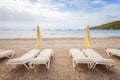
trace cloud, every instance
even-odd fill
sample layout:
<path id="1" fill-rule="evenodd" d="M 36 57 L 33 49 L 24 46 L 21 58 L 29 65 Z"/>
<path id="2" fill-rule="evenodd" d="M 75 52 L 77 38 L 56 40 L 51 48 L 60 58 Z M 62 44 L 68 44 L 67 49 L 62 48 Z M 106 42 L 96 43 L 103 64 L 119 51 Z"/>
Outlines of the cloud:
<path id="1" fill-rule="evenodd" d="M 89 3 L 88 4 L 89 0 L 72 0 L 72 3 L 77 6 L 77 7 L 82 8 L 88 7 Z"/>
<path id="2" fill-rule="evenodd" d="M 5 27 L 21 27 L 21 26 L 30 28 L 31 27 L 35 26 L 38 24 L 43 28 L 77 28 L 84 29 L 88 24 L 91 26 L 102 24 L 111 21 L 116 20 L 120 20 L 120 15 L 119 17 L 120 9 L 120 5 L 118 4 L 110 4 L 106 3 L 102 0 L 92 0 L 91 2 L 88 0 L 70 0 L 72 1 L 66 0 L 62 0 L 54 2 L 53 0 L 1 0 L 0 3 L 0 26 Z M 76 6 L 80 8 L 76 10 L 76 11 L 68 9 L 68 8 L 70 4 Z M 92 6 L 97 4 L 105 4 L 99 7 L 95 8 Z M 85 9 L 85 10 L 83 9 L 84 7 Z M 62 10 L 63 9 L 65 10 Z"/>
<path id="3" fill-rule="evenodd" d="M 61 13 L 56 10 L 59 10 L 59 7 L 63 6 L 61 4 L 57 5 L 47 4 L 49 3 L 44 3 L 40 2 L 42 3 L 38 2 L 36 3 L 32 3 L 28 0 L 23 1 L 25 0 L 17 0 L 15 1 L 11 0 L 10 4 L 9 1 L 10 0 L 5 0 L 5 3 L 4 0 L 0 6 L 1 14 L 1 18 L 4 14 L 5 13 L 6 13 L 5 17 L 6 16 L 9 18 L 11 16 L 14 18 L 13 16 L 15 15 L 15 17 L 17 17 L 19 19 L 23 18 L 23 22 L 25 17 L 29 19 L 28 17 L 34 17 L 36 20 L 36 17 L 40 17 L 41 19 L 41 17 L 52 18 L 61 18 L 60 16 L 62 16 L 62 13 Z M 18 2 L 19 4 L 19 5 L 17 4 Z M 56 16 L 57 14 L 58 16 Z M 8 6 L 5 6 L 6 5 Z M 22 17 L 19 17 L 20 16 Z"/>
<path id="4" fill-rule="evenodd" d="M 101 0 L 94 0 L 90 3 L 95 4 L 97 4 L 102 5 L 106 3 L 105 1 Z"/>

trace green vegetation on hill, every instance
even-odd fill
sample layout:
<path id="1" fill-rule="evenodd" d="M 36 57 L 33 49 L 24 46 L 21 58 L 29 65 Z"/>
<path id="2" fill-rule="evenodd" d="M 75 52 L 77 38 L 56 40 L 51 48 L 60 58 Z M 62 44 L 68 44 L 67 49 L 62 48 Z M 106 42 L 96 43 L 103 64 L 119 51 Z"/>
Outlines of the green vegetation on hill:
<path id="1" fill-rule="evenodd" d="M 98 26 L 91 27 L 90 29 L 96 29 L 105 30 L 114 29 L 112 30 L 120 29 L 120 21 L 115 21 L 113 22 L 112 22 Z"/>

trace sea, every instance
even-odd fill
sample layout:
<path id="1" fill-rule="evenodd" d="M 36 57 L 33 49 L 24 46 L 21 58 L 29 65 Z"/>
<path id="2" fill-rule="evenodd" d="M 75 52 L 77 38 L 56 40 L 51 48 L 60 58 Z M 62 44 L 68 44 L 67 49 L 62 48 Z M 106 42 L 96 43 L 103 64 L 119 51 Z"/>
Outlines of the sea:
<path id="1" fill-rule="evenodd" d="M 41 37 L 44 38 L 84 38 L 85 36 L 85 32 L 87 31 L 83 30 L 70 30 L 72 29 L 68 30 L 51 30 L 47 29 L 49 30 L 42 30 L 41 33 Z M 4 39 L 15 38 L 36 38 L 36 31 L 0 31 L 0 39 Z M 90 30 L 90 36 L 94 38 L 101 38 L 116 37 L 120 37 L 120 30 Z"/>

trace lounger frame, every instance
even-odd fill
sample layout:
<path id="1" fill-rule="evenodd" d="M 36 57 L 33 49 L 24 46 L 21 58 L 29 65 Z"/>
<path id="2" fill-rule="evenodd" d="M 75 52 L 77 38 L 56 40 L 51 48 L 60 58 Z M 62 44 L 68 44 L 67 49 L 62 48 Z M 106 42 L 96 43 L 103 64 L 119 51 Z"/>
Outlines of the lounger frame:
<path id="1" fill-rule="evenodd" d="M 77 64 L 87 64 L 88 68 L 91 69 L 92 69 L 92 68 L 94 65 L 94 61 L 91 59 L 86 57 L 83 53 L 83 52 L 76 48 L 72 49 L 70 49 L 69 52 L 69 57 L 70 55 L 73 59 L 72 58 L 73 67 L 74 71 Z M 72 50 L 73 50 L 73 51 L 72 52 Z M 75 55 L 77 56 L 74 56 Z M 77 58 L 78 57 L 80 58 Z"/>
<path id="2" fill-rule="evenodd" d="M 85 55 L 90 58 L 94 61 L 94 65 L 92 65 L 92 69 L 96 69 L 95 68 L 97 64 L 101 64 L 105 65 L 107 69 L 108 69 L 114 66 L 115 64 L 114 60 L 110 59 L 104 58 L 96 52 L 94 50 L 90 49 L 87 50 L 93 51 L 91 52 L 86 52 L 87 49 L 82 49 L 84 50 L 82 50 Z"/>
<path id="3" fill-rule="evenodd" d="M 109 57 L 114 56 L 112 55 L 119 56 L 120 58 L 120 50 L 116 49 L 108 49 L 107 48 L 106 53 Z M 118 53 L 118 51 L 119 51 L 119 52 Z"/>
<path id="4" fill-rule="evenodd" d="M 31 69 L 30 68 L 28 64 L 30 59 L 31 59 L 35 57 L 39 54 L 41 50 L 39 49 L 34 49 L 32 50 L 31 50 L 19 58 L 12 59 L 8 60 L 7 64 L 11 65 L 12 64 L 23 64 L 27 69 Z M 34 52 L 35 51 L 37 52 Z M 28 58 L 28 56 L 29 56 L 29 57 Z"/>
<path id="5" fill-rule="evenodd" d="M 49 69 L 50 68 L 50 64 L 51 60 L 50 59 L 53 55 L 54 57 L 54 51 L 51 49 L 45 49 L 42 51 L 41 52 L 37 57 L 30 60 L 28 65 L 30 65 L 28 66 L 32 69 L 34 69 L 36 64 L 45 64 L 46 68 Z M 46 54 L 47 57 L 43 57 L 45 56 L 41 57 L 43 56 L 41 55 Z M 46 61 L 41 61 L 44 60 Z M 45 51 L 46 51 L 46 52 L 45 53 Z M 48 52 L 47 53 L 47 51 L 48 51 Z"/>
<path id="6" fill-rule="evenodd" d="M 13 58 L 15 54 L 15 51 L 13 50 L 8 50 L 2 51 L 1 49 L 0 54 L 1 52 L 0 58 L 6 57 L 9 58 Z"/>

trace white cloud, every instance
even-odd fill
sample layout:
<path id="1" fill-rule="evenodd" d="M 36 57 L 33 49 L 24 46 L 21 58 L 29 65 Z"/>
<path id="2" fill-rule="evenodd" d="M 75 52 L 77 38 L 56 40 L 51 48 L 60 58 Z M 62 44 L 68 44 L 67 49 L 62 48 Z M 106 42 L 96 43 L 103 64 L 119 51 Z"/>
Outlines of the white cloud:
<path id="1" fill-rule="evenodd" d="M 82 28 L 82 29 L 86 27 L 89 23 L 90 26 L 92 26 L 105 23 L 111 21 L 116 20 L 120 20 L 120 15 L 119 17 L 120 9 L 120 5 L 114 4 L 108 4 L 103 6 L 99 8 L 94 8 L 96 9 L 90 8 L 95 12 L 82 11 L 84 10 L 79 9 L 79 11 L 61 11 L 61 8 L 66 7 L 66 3 L 65 5 L 63 1 L 64 0 L 61 0 L 63 3 L 56 3 L 56 4 L 51 1 L 53 0 L 35 0 L 37 1 L 31 0 L 1 0 L 0 3 L 0 26 L 5 26 L 18 27 L 22 26 L 27 27 L 32 27 L 37 25 L 38 24 L 43 28 Z M 88 0 L 72 0 L 72 3 L 80 7 L 81 8 L 87 6 L 89 6 Z M 102 0 L 97 1 L 97 0 L 93 2 L 95 4 L 102 3 Z M 68 1 L 69 0 L 66 0 L 65 3 Z M 33 1 L 35 2 L 32 2 Z"/>
<path id="2" fill-rule="evenodd" d="M 72 3 L 77 6 L 77 7 L 82 8 L 88 7 L 89 3 L 88 4 L 89 0 L 72 0 Z"/>
<path id="3" fill-rule="evenodd" d="M 90 3 L 95 4 L 102 5 L 106 4 L 106 2 L 102 0 L 94 0 Z"/>

